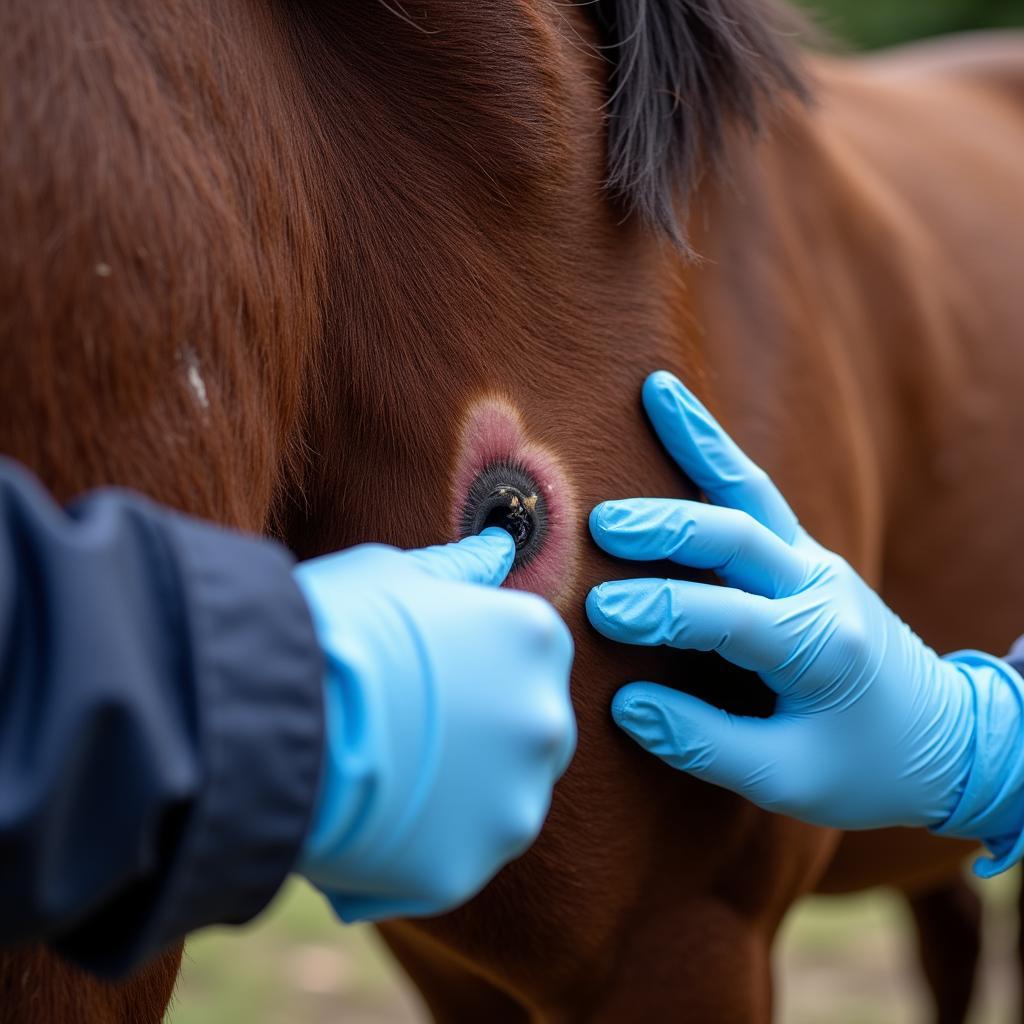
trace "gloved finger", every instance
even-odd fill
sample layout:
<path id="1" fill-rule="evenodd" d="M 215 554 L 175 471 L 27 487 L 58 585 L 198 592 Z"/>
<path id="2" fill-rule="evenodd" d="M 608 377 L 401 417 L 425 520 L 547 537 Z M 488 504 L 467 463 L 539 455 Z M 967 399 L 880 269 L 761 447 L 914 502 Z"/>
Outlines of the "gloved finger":
<path id="1" fill-rule="evenodd" d="M 787 659 L 789 639 L 776 625 L 774 604 L 771 600 L 730 588 L 676 580 L 636 579 L 603 583 L 591 590 L 586 603 L 588 616 L 594 628 L 610 639 L 638 645 L 666 645 L 678 648 L 717 652 L 731 662 L 743 668 L 762 673 L 771 672 Z"/>
<path id="2" fill-rule="evenodd" d="M 639 498 L 605 502 L 595 507 L 590 516 L 590 529 L 596 543 L 615 557 L 644 561 L 667 559 L 692 568 L 714 570 L 731 586 L 767 597 L 787 596 L 799 590 L 807 575 L 806 557 L 743 511 L 682 500 Z"/>
<path id="3" fill-rule="evenodd" d="M 613 699 L 612 712 L 614 720 L 637 743 L 676 769 L 688 772 L 705 781 L 726 788 L 773 810 L 785 801 L 785 747 L 771 720 L 735 716 L 684 693 L 651 683 L 633 683 L 622 688 Z"/>
<path id="4" fill-rule="evenodd" d="M 643 401 L 651 422 L 660 439 L 679 466 L 715 504 L 739 509 L 746 512 L 789 544 L 801 534 L 798 521 L 784 498 L 764 471 L 753 462 L 726 433 L 703 405 L 676 377 L 664 371 L 658 371 L 647 378 L 643 388 Z"/>
<path id="5" fill-rule="evenodd" d="M 577 742 L 577 726 L 574 710 L 567 696 L 564 700 L 554 700 L 538 701 L 533 714 L 545 713 L 546 727 L 538 730 L 538 746 L 552 783 L 561 778 L 568 768 L 575 753 Z"/>
<path id="6" fill-rule="evenodd" d="M 498 586 L 504 581 L 512 567 L 515 556 L 515 542 L 509 533 L 497 527 L 490 527 L 479 534 L 468 537 L 458 542 L 407 551 L 403 554 L 433 578 L 494 586 Z"/>
<path id="7" fill-rule="evenodd" d="M 555 780 L 560 779 L 567 771 L 572 761 L 576 751 L 578 738 L 578 733 L 576 719 L 573 713 L 570 727 L 563 738 L 555 763 Z"/>

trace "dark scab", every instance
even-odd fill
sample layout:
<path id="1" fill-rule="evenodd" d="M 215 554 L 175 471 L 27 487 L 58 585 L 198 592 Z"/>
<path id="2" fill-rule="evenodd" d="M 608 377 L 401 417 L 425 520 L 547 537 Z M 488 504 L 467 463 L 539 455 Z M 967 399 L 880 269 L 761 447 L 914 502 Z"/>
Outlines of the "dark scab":
<path id="1" fill-rule="evenodd" d="M 533 558 L 542 545 L 547 525 L 547 508 L 540 490 L 532 476 L 524 467 L 512 462 L 498 462 L 488 466 L 474 479 L 462 511 L 461 536 L 467 536 L 478 533 L 490 526 L 502 528 L 512 536 L 516 546 L 515 565 L 524 565 Z"/>
<path id="2" fill-rule="evenodd" d="M 503 486 L 490 493 L 484 503 L 485 507 L 489 507 L 484 519 L 484 525 L 500 527 L 510 534 L 515 542 L 517 551 L 521 551 L 528 543 L 534 531 L 534 523 L 529 511 L 530 503 L 535 505 L 536 501 L 530 502 L 524 494 L 513 486 Z"/>

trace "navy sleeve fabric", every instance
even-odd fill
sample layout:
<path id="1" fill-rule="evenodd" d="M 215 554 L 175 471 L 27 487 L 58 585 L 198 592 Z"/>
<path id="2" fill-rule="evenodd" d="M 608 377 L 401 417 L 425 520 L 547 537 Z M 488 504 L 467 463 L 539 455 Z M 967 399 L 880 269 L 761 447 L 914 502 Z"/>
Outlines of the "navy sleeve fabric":
<path id="1" fill-rule="evenodd" d="M 63 511 L 16 463 L 0 462 L 0 945 L 43 940 L 94 972 L 115 975 L 132 969 L 198 926 L 246 921 L 266 905 L 297 858 L 316 796 L 322 747 L 322 657 L 304 599 L 292 578 L 290 556 L 279 546 L 184 517 L 127 492 L 100 490 Z"/>

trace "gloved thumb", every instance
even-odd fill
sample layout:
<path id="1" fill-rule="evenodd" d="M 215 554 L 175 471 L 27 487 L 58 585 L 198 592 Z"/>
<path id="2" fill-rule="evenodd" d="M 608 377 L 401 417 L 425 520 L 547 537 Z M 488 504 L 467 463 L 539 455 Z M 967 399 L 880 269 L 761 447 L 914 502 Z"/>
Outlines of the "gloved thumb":
<path id="1" fill-rule="evenodd" d="M 509 533 L 497 527 L 490 527 L 478 535 L 470 536 L 458 542 L 409 551 L 405 554 L 424 571 L 434 578 L 493 586 L 500 586 L 511 569 L 515 556 L 515 542 Z"/>
<path id="2" fill-rule="evenodd" d="M 633 683 L 621 688 L 613 699 L 612 712 L 615 722 L 638 744 L 679 770 L 686 771 L 707 782 L 724 787 L 758 802 L 770 802 L 762 790 L 776 775 L 775 757 L 769 751 L 766 720 L 731 715 L 688 694 L 651 683 Z"/>

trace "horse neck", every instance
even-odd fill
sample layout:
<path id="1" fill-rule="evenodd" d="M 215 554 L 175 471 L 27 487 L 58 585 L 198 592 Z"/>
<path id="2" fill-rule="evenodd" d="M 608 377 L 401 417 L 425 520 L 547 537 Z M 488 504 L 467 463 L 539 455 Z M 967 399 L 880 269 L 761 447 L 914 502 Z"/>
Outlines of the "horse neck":
<path id="1" fill-rule="evenodd" d="M 959 307 L 955 296 L 938 290 L 928 241 L 875 167 L 828 121 L 827 112 L 795 106 L 785 112 L 773 135 L 760 145 L 736 144 L 728 182 L 708 184 L 696 199 L 695 245 L 704 260 L 686 274 L 696 321 L 701 325 L 701 361 L 707 372 L 709 400 L 756 459 L 774 474 L 807 524 L 870 573 L 878 569 L 886 506 L 915 474 L 921 451 L 927 451 L 957 399 L 958 370 L 964 357 L 955 338 Z"/>

